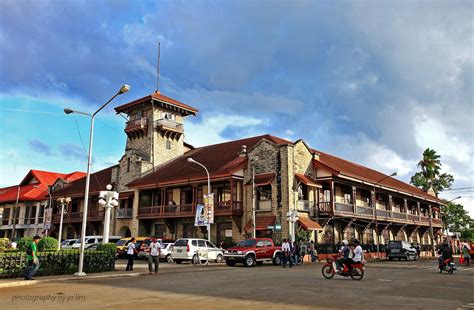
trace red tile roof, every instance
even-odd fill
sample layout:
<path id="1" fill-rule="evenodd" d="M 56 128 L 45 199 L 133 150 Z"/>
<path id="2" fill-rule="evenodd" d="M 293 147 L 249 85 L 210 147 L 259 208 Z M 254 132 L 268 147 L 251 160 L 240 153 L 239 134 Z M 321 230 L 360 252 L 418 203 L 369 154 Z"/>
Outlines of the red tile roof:
<path id="1" fill-rule="evenodd" d="M 163 103 L 171 105 L 180 108 L 184 110 L 189 114 L 195 115 L 199 111 L 192 107 L 174 99 L 161 94 L 160 92 L 156 92 L 149 95 L 120 106 L 116 107 L 115 110 L 117 113 L 124 112 L 126 113 L 137 106 L 145 103 L 153 99 Z"/>
<path id="2" fill-rule="evenodd" d="M 48 191 L 48 187 L 55 183 L 58 178 L 66 179 L 70 176 L 74 178 L 80 177 L 83 173 L 81 172 L 75 172 L 67 174 L 37 170 L 30 170 L 19 185 L 9 187 L 0 189 L 0 202 L 4 203 L 7 202 L 15 202 L 18 194 L 18 186 L 20 186 L 20 193 L 18 199 L 20 201 L 30 201 L 47 199 L 49 196 Z M 34 179 L 38 182 L 29 183 Z"/>
<path id="3" fill-rule="evenodd" d="M 250 149 L 263 139 L 266 139 L 277 144 L 291 144 L 291 142 L 266 134 L 266 135 L 237 140 L 193 149 L 172 161 L 160 167 L 153 172 L 128 184 L 129 187 L 139 186 L 160 185 L 182 182 L 187 182 L 208 179 L 204 170 L 196 164 L 186 162 L 190 157 L 204 165 L 209 171 L 211 178 L 227 177 L 244 165 L 247 159 L 238 156 L 242 149 L 242 145 L 246 145 L 248 151 Z"/>
<path id="4" fill-rule="evenodd" d="M 318 183 L 314 180 L 313 180 L 311 176 L 309 176 L 302 174 L 296 173 L 295 175 L 296 179 L 306 185 L 311 186 L 318 186 Z"/>
<path id="5" fill-rule="evenodd" d="M 261 186 L 270 185 L 275 178 L 276 174 L 274 172 L 270 172 L 270 173 L 259 174 L 255 175 L 254 182 L 256 187 L 257 186 Z M 252 179 L 251 179 L 245 184 L 248 185 L 252 185 Z"/>
<path id="6" fill-rule="evenodd" d="M 106 185 L 109 184 L 115 185 L 111 181 L 112 173 L 112 169 L 117 166 L 112 166 L 91 174 L 90 179 L 89 191 L 90 195 L 96 194 L 100 191 L 106 190 Z M 53 198 L 64 197 L 84 197 L 86 178 L 84 177 L 74 181 L 68 186 L 57 190 L 52 193 Z"/>
<path id="7" fill-rule="evenodd" d="M 326 167 L 334 170 L 338 174 L 368 182 L 386 187 L 421 197 L 427 199 L 441 203 L 444 203 L 443 200 L 437 198 L 416 187 L 388 176 L 375 170 L 363 166 L 337 157 L 317 150 L 314 151 L 319 154 L 319 161 L 315 159 L 315 165 L 318 166 L 318 162 L 323 164 Z M 383 179 L 384 181 L 378 182 Z"/>

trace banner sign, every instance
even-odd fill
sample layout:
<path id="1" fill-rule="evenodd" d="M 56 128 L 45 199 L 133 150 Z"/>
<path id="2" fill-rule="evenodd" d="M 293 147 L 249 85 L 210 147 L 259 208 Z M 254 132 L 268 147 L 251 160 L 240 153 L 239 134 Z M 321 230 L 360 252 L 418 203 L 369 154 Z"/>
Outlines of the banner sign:
<path id="1" fill-rule="evenodd" d="M 208 220 L 210 225 L 214 223 L 214 194 L 212 193 L 208 195 L 204 195 L 204 208 L 205 206 L 204 214 L 207 218 L 206 219 L 206 224 Z"/>
<path id="2" fill-rule="evenodd" d="M 204 205 L 200 204 L 199 203 L 196 207 L 195 225 L 196 226 L 206 226 L 207 224 L 207 218 L 204 217 Z"/>

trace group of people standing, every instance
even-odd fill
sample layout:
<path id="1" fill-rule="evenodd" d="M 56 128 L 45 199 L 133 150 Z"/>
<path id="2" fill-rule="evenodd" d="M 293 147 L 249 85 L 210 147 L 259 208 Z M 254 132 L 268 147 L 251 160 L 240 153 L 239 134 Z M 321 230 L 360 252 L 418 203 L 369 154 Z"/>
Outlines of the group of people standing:
<path id="1" fill-rule="evenodd" d="M 152 237 L 152 239 L 147 250 L 148 254 L 148 260 L 149 274 L 158 274 L 159 266 L 159 258 L 161 251 L 161 244 L 158 242 L 156 237 Z M 135 256 L 138 255 L 138 251 L 136 247 L 136 238 L 132 237 L 127 247 L 127 255 L 128 263 L 127 261 L 126 271 L 133 271 L 134 259 Z"/>
<path id="2" fill-rule="evenodd" d="M 283 268 L 286 268 L 286 265 L 289 264 L 289 267 L 293 267 L 299 260 L 303 260 L 307 252 L 311 258 L 311 262 L 315 262 L 318 258 L 318 254 L 313 241 L 308 242 L 302 245 L 301 242 L 296 241 L 292 242 L 284 238 L 281 248 L 283 254 L 281 262 Z"/>

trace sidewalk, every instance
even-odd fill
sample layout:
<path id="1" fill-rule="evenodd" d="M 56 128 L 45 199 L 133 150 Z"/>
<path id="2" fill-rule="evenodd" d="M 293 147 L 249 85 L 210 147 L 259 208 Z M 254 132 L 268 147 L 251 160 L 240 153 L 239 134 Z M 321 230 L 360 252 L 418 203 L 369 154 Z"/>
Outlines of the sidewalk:
<path id="1" fill-rule="evenodd" d="M 147 262 L 137 260 L 134 264 L 134 271 L 125 271 L 126 265 L 126 261 L 122 260 L 118 260 L 115 267 L 115 271 L 96 273 L 91 273 L 84 277 L 79 277 L 72 275 L 43 276 L 39 277 L 35 277 L 35 280 L 25 280 L 21 277 L 8 279 L 0 279 L 0 288 L 26 286 L 38 284 L 78 281 L 85 280 L 107 278 L 119 278 L 134 277 L 148 275 L 148 267 Z M 192 268 L 195 270 L 211 270 L 208 268 L 214 268 L 226 264 L 211 264 L 211 266 L 186 264 L 179 265 L 172 263 L 160 263 L 159 270 L 159 274 L 182 272 L 186 272 L 187 269 Z"/>

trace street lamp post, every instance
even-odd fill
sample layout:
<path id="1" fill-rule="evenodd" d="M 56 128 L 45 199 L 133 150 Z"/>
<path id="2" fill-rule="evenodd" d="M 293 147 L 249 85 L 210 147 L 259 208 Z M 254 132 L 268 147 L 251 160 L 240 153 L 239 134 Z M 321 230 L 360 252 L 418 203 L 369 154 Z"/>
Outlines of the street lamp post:
<path id="1" fill-rule="evenodd" d="M 99 204 L 105 208 L 105 216 L 103 234 L 103 244 L 108 243 L 109 241 L 110 216 L 111 210 L 114 207 L 118 206 L 119 193 L 115 191 L 112 191 L 112 185 L 108 184 L 106 187 L 107 191 L 100 191 L 99 198 Z"/>
<path id="2" fill-rule="evenodd" d="M 208 196 L 207 194 L 208 199 L 208 203 L 211 196 L 210 180 L 210 176 L 207 168 L 202 164 L 196 161 L 192 158 L 188 158 L 187 161 L 190 163 L 194 163 L 202 167 L 206 171 L 207 175 L 207 180 L 208 186 L 207 185 L 208 192 Z M 207 214 L 207 219 L 208 217 L 207 223 L 208 241 L 210 241 L 210 211 L 208 207 Z"/>
<path id="3" fill-rule="evenodd" d="M 91 117 L 90 134 L 89 144 L 88 159 L 86 177 L 85 191 L 84 202 L 83 215 L 81 237 L 80 255 L 79 262 L 78 272 L 73 275 L 78 276 L 83 276 L 87 275 L 83 271 L 84 252 L 87 218 L 89 194 L 90 174 L 91 167 L 92 163 L 91 161 L 92 153 L 93 135 L 94 123 L 95 116 L 108 104 L 116 97 L 128 91 L 131 88 L 127 85 L 123 85 L 115 95 L 111 98 L 96 111 L 92 114 L 87 113 L 73 110 L 65 107 L 64 112 L 67 114 L 72 114 L 72 113 L 84 115 Z"/>
<path id="4" fill-rule="evenodd" d="M 441 221 L 443 222 L 444 230 L 446 234 L 447 239 L 450 243 L 451 242 L 451 238 L 450 238 L 447 225 L 446 226 L 445 221 Z M 445 205 L 446 205 L 451 202 L 458 199 L 462 198 L 462 196 L 458 196 L 458 197 L 452 199 L 446 202 Z"/>
<path id="5" fill-rule="evenodd" d="M 58 241 L 58 252 L 61 248 L 62 230 L 63 222 L 64 210 L 64 206 L 71 202 L 71 198 L 69 197 L 65 197 L 67 198 L 59 198 L 57 201 L 59 202 L 61 206 L 60 223 Z"/>
<path id="6" fill-rule="evenodd" d="M 375 220 L 376 236 L 376 243 L 377 253 L 377 257 L 380 258 L 380 250 L 379 246 L 380 242 L 379 238 L 378 225 L 377 213 L 376 202 L 376 186 L 387 178 L 392 177 L 397 175 L 397 172 L 395 172 L 388 176 L 386 176 L 375 183 L 373 187 L 374 197 L 373 202 L 374 216 Z"/>

